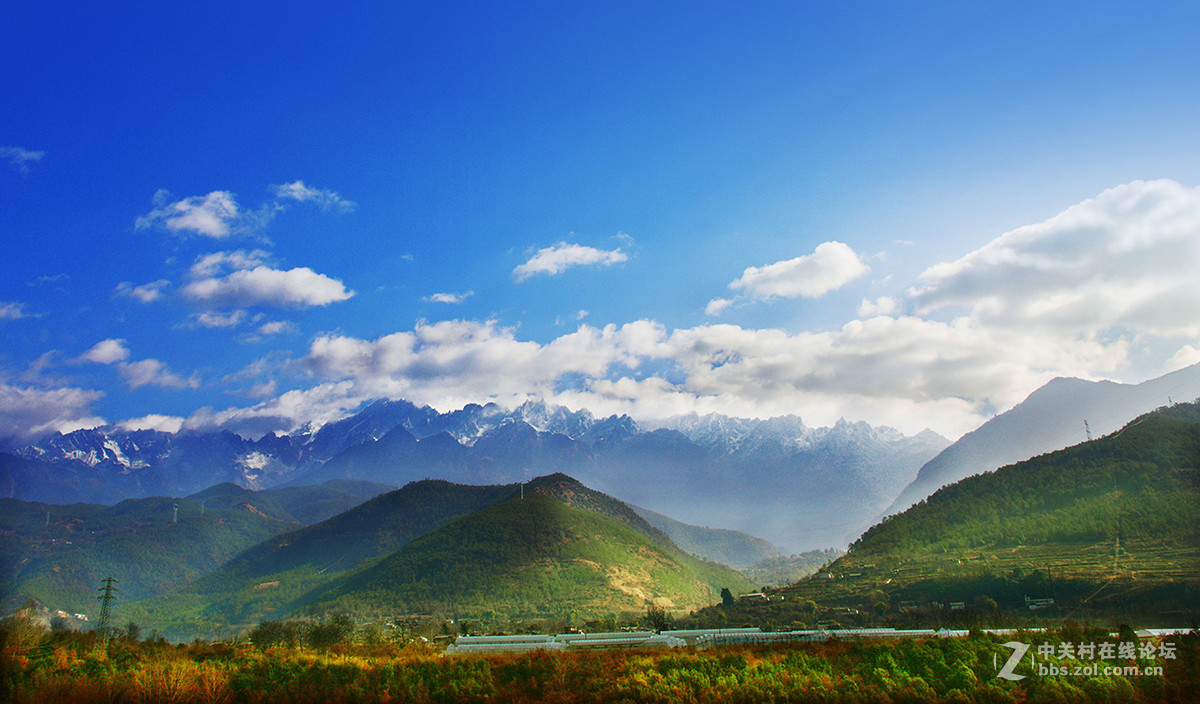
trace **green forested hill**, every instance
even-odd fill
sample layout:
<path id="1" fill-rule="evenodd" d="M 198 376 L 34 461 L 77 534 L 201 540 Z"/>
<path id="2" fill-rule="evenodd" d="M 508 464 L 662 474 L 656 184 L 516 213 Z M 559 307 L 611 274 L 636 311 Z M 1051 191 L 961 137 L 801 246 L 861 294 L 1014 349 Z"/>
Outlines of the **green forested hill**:
<path id="1" fill-rule="evenodd" d="M 137 619 L 176 633 L 213 632 L 228 626 L 245 626 L 274 615 L 308 591 L 369 560 L 389 554 L 415 538 L 453 520 L 504 500 L 520 491 L 517 485 L 481 486 L 460 485 L 440 480 L 423 480 L 379 496 L 330 519 L 283 534 L 244 550 L 218 569 L 176 593 L 130 606 L 130 611 Z"/>
<path id="2" fill-rule="evenodd" d="M 433 480 L 414 482 L 321 523 L 272 538 L 241 553 L 220 568 L 178 592 L 127 606 L 127 611 L 138 621 L 177 635 L 247 628 L 264 619 L 294 615 L 302 607 L 312 615 L 330 609 L 377 615 L 395 615 L 397 608 L 416 612 L 453 610 L 468 602 L 487 611 L 554 611 L 559 617 L 583 605 L 607 615 L 600 604 L 640 610 L 656 600 L 674 609 L 715 602 L 722 586 L 742 592 L 752 586 L 733 570 L 688 555 L 624 504 L 565 475 L 557 474 L 532 480 L 523 488 L 519 485 L 471 486 Z M 456 569 L 463 565 L 479 565 L 485 556 L 497 570 L 511 559 L 521 563 L 524 548 L 557 545 L 588 545 L 576 553 L 547 552 L 518 571 L 541 586 L 517 598 L 487 591 L 482 572 L 471 572 L 467 581 Z M 574 593 L 568 584 L 588 574 L 615 594 L 554 601 L 542 596 Z M 403 605 L 375 582 L 410 582 Z M 514 501 L 530 510 L 546 506 L 557 507 L 540 518 L 510 510 Z M 414 551 L 426 550 L 437 545 L 437 557 L 420 557 L 418 570 Z M 480 595 L 498 600 L 486 609 Z M 548 540 L 539 525 L 560 537 Z M 563 525 L 553 522 L 563 516 L 571 516 Z M 507 510 L 516 518 L 501 521 Z M 460 595 L 441 599 L 437 593 Z"/>
<path id="3" fill-rule="evenodd" d="M 869 529 L 853 546 L 858 558 L 874 554 L 967 549 L 983 545 L 1011 546 L 1061 542 L 1124 540 L 1177 541 L 1200 538 L 1200 409 L 1196 404 L 1183 404 L 1141 417 L 1114 435 L 1042 456 L 945 487 L 920 504 Z"/>
<path id="4" fill-rule="evenodd" d="M 0 498 L 0 601 L 5 613 L 31 596 L 52 609 L 97 615 L 96 589 L 104 577 L 117 577 L 122 600 L 136 600 L 174 590 L 206 573 L 245 548 L 290 529 L 295 525 L 243 507 L 207 508 L 202 512 L 200 503 L 185 500 L 160 497 L 125 501 L 113 506 L 83 504 L 51 505 Z"/>
<path id="5" fill-rule="evenodd" d="M 739 592 L 751 586 L 730 568 L 698 560 L 675 548 L 666 547 L 606 516 L 568 506 L 555 498 L 529 493 L 458 520 L 415 540 L 393 554 L 302 599 L 303 610 L 314 614 L 343 609 L 360 614 L 500 613 L 524 617 L 565 615 L 569 613 L 598 616 L 625 611 L 642 611 L 651 603 L 669 610 L 692 608 L 716 602 L 723 586 Z"/>
<path id="6" fill-rule="evenodd" d="M 859 620 L 935 612 L 956 602 L 964 615 L 997 608 L 1030 614 L 1025 599 L 1054 599 L 1054 606 L 1038 614 L 1184 625 L 1200 614 L 1200 404 L 1175 404 L 1139 418 L 1112 435 L 969 478 L 946 487 L 901 514 L 890 517 L 865 532 L 848 553 L 815 576 L 784 590 L 788 598 L 861 610 Z"/>

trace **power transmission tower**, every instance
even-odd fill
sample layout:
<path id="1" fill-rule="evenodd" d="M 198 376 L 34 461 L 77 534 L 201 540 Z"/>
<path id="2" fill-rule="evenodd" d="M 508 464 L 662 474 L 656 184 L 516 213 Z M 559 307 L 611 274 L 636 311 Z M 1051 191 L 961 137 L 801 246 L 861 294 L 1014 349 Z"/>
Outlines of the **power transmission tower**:
<path id="1" fill-rule="evenodd" d="M 1092 441 L 1092 435 L 1088 421 L 1084 419 L 1085 430 L 1087 439 L 1088 442 Z"/>
<path id="2" fill-rule="evenodd" d="M 103 593 L 96 598 L 101 601 L 101 610 L 99 618 L 98 627 L 102 637 L 106 641 L 110 638 L 110 628 L 109 623 L 111 615 L 111 602 L 116 599 L 115 592 L 120 591 L 113 586 L 118 580 L 110 576 L 103 580 L 104 586 L 97 590 Z"/>

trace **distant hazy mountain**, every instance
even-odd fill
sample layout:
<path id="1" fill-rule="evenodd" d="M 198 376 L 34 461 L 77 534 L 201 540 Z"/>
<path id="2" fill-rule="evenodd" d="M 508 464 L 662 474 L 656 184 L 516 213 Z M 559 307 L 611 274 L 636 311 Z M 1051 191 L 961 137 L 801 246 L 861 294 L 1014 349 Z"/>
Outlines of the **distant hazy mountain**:
<path id="1" fill-rule="evenodd" d="M 794 416 L 759 421 L 714 415 L 680 417 L 659 428 L 643 427 L 624 415 L 597 419 L 588 412 L 531 402 L 509 411 L 494 404 L 469 406 L 446 414 L 401 401 L 376 401 L 350 417 L 290 436 L 267 435 L 255 441 L 227 432 L 203 433 L 94 429 L 53 436 L 0 457 L 0 491 L 13 498 L 51 502 L 105 503 L 157 495 L 188 495 L 223 482 L 254 490 L 314 484 L 337 479 L 397 486 L 419 479 L 436 478 L 467 484 L 511 483 L 557 472 L 571 474 L 609 494 L 692 524 L 716 526 L 762 536 L 792 552 L 846 544 L 871 522 L 916 475 L 917 468 L 950 443 L 929 431 L 910 437 L 891 429 L 842 421 L 829 428 L 809 428 Z"/>
<path id="2" fill-rule="evenodd" d="M 1192 366 L 1134 386 L 1106 381 L 1093 382 L 1072 378 L 1056 378 L 1032 393 L 1026 400 L 967 434 L 921 467 L 916 478 L 887 509 L 885 514 L 897 513 L 928 496 L 941 487 L 970 476 L 1083 442 L 1087 439 L 1087 427 L 1096 439 L 1117 430 L 1134 418 L 1169 403 L 1187 401 L 1200 397 L 1200 365 Z"/>
<path id="3" fill-rule="evenodd" d="M 830 428 L 774 428 L 767 420 L 755 435 L 725 442 L 713 429 L 714 416 L 595 445 L 600 461 L 575 471 L 581 481 L 636 505 L 691 524 L 727 528 L 762 537 L 792 553 L 846 544 L 859 534 L 915 475 L 920 466 L 949 442 L 930 431 L 909 437 L 891 429 L 841 421 Z"/>
<path id="4" fill-rule="evenodd" d="M 687 524 L 650 510 L 631 506 L 646 521 L 666 534 L 673 542 L 686 551 L 707 560 L 729 565 L 740 570 L 754 565 L 766 559 L 781 556 L 781 550 L 770 542 L 742 532 L 725 529 L 703 527 Z"/>
<path id="5" fill-rule="evenodd" d="M 788 585 L 813 574 L 845 553 L 841 550 L 827 549 L 807 552 L 795 555 L 768 558 L 740 571 L 755 584 L 765 587 L 776 587 Z"/>

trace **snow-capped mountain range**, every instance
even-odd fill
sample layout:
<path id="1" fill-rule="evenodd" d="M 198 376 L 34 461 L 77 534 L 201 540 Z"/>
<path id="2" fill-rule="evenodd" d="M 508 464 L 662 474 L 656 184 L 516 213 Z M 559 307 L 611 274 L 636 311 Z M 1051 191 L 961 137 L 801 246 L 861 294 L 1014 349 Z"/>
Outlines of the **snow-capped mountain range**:
<path id="1" fill-rule="evenodd" d="M 747 531 L 794 549 L 843 544 L 864 527 L 856 516 L 878 513 L 915 477 L 918 467 L 950 443 L 931 431 L 910 437 L 891 429 L 844 421 L 827 428 L 809 428 L 795 415 L 759 421 L 715 415 L 676 417 L 660 427 L 646 427 L 625 416 L 594 417 L 590 412 L 532 402 L 511 410 L 493 404 L 472 405 L 447 413 L 401 401 L 376 401 L 351 416 L 310 431 L 250 439 L 228 432 L 199 433 L 101 428 L 51 436 L 0 455 L 0 495 L 54 503 L 106 503 L 152 495 L 183 496 L 224 481 L 252 489 L 314 483 L 335 478 L 367 479 L 397 486 L 426 476 L 470 483 L 518 481 L 560 470 L 624 499 L 696 523 Z M 835 495 L 842 499 L 833 512 L 829 500 Z"/>
<path id="2" fill-rule="evenodd" d="M 472 405 L 447 413 L 401 401 L 377 401 L 341 420 L 295 434 L 244 438 L 228 431 L 198 434 L 102 428 L 52 436 L 0 455 L 0 496 L 54 503 L 109 503 L 146 496 L 185 496 L 224 481 L 251 489 L 320 483 L 332 479 L 364 480 L 394 486 L 429 477 L 471 484 L 508 483 L 561 471 L 626 502 L 693 524 L 743 531 L 795 552 L 846 545 L 882 516 L 900 509 L 961 478 L 1085 440 L 1088 430 L 1098 435 L 1113 432 L 1147 409 L 1200 395 L 1200 364 L 1136 385 L 1057 378 L 1030 395 L 1029 399 L 953 443 L 928 430 L 911 437 L 890 428 L 841 421 L 830 427 L 810 428 L 794 415 L 758 420 L 712 415 L 679 416 L 652 428 L 625 416 L 594 417 L 590 412 L 532 402 L 510 410 L 494 404 Z"/>

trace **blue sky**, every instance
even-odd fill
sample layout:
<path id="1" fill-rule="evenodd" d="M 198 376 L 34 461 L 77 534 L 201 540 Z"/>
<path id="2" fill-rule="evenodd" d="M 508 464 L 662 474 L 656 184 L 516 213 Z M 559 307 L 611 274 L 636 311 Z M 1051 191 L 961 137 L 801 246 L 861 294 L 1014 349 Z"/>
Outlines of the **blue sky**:
<path id="1" fill-rule="evenodd" d="M 170 429 L 228 427 L 250 435 L 327 421 L 377 397 L 404 398 L 448 410 L 468 402 L 546 400 L 650 421 L 690 411 L 764 417 L 793 412 L 816 426 L 844 418 L 956 437 L 1058 375 L 1136 382 L 1200 361 L 1200 191 L 1200 53 L 1193 36 L 1200 12 L 1193 3 L 867 3 L 521 3 L 516 9 L 475 3 L 370 3 L 348 8 L 319 3 L 212 3 L 191 7 L 149 2 L 51 9 L 29 4 L 8 11 L 0 39 L 0 217 L 5 255 L 0 260 L 0 435 L 13 438 L 103 424 Z"/>

